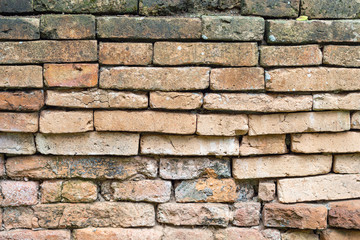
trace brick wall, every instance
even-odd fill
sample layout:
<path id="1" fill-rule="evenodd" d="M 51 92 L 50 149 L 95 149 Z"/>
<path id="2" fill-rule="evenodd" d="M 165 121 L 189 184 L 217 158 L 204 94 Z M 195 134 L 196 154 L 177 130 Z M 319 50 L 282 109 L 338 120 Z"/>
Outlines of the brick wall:
<path id="1" fill-rule="evenodd" d="M 0 146 L 0 240 L 125 240 L 347 240 L 360 240 L 360 19 L 360 2 L 356 0 L 339 1 L 329 0 L 126 0 L 0 0 Z M 301 15 L 309 16 L 307 21 L 295 20 Z"/>

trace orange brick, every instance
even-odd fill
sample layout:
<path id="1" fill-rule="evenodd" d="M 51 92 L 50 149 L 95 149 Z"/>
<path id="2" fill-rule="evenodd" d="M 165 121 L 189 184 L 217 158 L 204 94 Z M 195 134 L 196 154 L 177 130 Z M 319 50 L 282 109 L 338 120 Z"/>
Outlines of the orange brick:
<path id="1" fill-rule="evenodd" d="M 29 65 L 27 66 L 0 66 L 0 87 L 13 88 L 43 88 L 42 70 L 42 66 L 33 66 Z"/>
<path id="2" fill-rule="evenodd" d="M 0 109 L 3 110 L 24 111 L 37 111 L 44 106 L 44 95 L 43 91 L 38 90 L 40 91 L 21 92 L 23 91 L 9 92 L 0 92 Z"/>
<path id="3" fill-rule="evenodd" d="M 4 112 L 0 112 L 0 131 L 9 132 L 37 132 L 38 130 L 38 113 L 16 113 Z"/>

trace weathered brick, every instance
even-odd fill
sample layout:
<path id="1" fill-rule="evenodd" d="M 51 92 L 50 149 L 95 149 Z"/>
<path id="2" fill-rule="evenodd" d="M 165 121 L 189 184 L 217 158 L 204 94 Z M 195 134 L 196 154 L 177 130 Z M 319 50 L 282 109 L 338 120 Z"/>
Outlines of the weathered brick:
<path id="1" fill-rule="evenodd" d="M 236 115 L 214 114 L 198 114 L 197 117 L 197 126 L 196 133 L 199 135 L 211 135 L 228 136 L 245 135 L 248 131 L 248 119 L 247 115 Z"/>
<path id="2" fill-rule="evenodd" d="M 360 2 L 354 0 L 350 0 L 343 2 L 334 1 L 330 0 L 301 0 L 301 14 L 308 16 L 311 18 L 332 18 L 330 19 L 339 18 L 358 18 L 360 13 Z"/>
<path id="3" fill-rule="evenodd" d="M 61 197 L 62 192 L 63 180 L 52 180 L 50 181 L 44 181 L 41 185 L 41 203 L 49 203 L 60 202 L 62 199 L 62 195 Z M 46 177 L 46 175 L 43 176 Z"/>
<path id="4" fill-rule="evenodd" d="M 144 154 L 167 155 L 232 155 L 238 155 L 239 151 L 239 142 L 237 138 L 233 137 L 215 137 L 193 136 L 160 135 L 144 135 L 141 139 L 141 153 Z"/>
<path id="5" fill-rule="evenodd" d="M 351 114 L 351 129 L 360 129 L 360 112 L 358 111 Z"/>
<path id="6" fill-rule="evenodd" d="M 343 155 L 336 155 L 334 156 L 333 171 L 336 173 L 359 173 L 360 175 L 360 154 L 347 154 Z"/>
<path id="7" fill-rule="evenodd" d="M 142 15 L 161 15 L 168 16 L 173 15 L 179 13 L 185 12 L 188 10 L 189 4 L 192 1 L 182 0 L 170 0 L 172 1 L 164 0 L 140 0 L 139 3 L 139 14 Z"/>
<path id="8" fill-rule="evenodd" d="M 71 88 L 77 87 L 81 88 L 88 87 L 96 87 L 98 83 L 98 64 L 44 64 L 44 79 L 46 86 L 51 87 L 73 87 Z"/>
<path id="9" fill-rule="evenodd" d="M 38 113 L 18 113 L 4 112 L 0 112 L 0 131 L 9 132 L 37 132 L 38 130 Z"/>
<path id="10" fill-rule="evenodd" d="M 322 65 L 322 53 L 320 49 L 319 45 L 304 45 L 300 46 L 260 46 L 260 65 L 265 67 L 278 66 L 299 66 L 318 65 Z"/>
<path id="11" fill-rule="evenodd" d="M 94 116 L 94 124 L 97 131 L 114 131 L 137 132 L 158 132 L 162 133 L 185 134 L 193 134 L 196 130 L 196 115 L 188 113 L 173 113 L 167 112 L 145 111 L 138 112 L 132 111 L 95 111 Z"/>
<path id="12" fill-rule="evenodd" d="M 97 198 L 97 186 L 95 183 L 88 181 L 76 180 L 72 180 L 74 181 L 65 181 L 62 185 L 62 194 L 61 194 L 63 203 L 64 202 L 92 202 L 96 200 Z"/>
<path id="13" fill-rule="evenodd" d="M 360 110 L 360 93 L 337 94 L 336 94 L 325 93 L 323 94 L 314 94 L 313 97 L 313 109 L 316 110 Z"/>
<path id="14" fill-rule="evenodd" d="M 183 228 L 165 227 L 164 230 L 164 235 L 162 239 L 163 240 L 175 240 L 173 239 L 180 240 L 189 240 L 196 239 L 209 240 L 213 240 L 213 234 L 211 230 L 209 229 L 200 229 L 192 228 L 194 229 Z"/>
<path id="15" fill-rule="evenodd" d="M 175 17 L 171 18 L 159 17 L 158 18 L 152 17 L 99 17 L 97 19 L 98 37 L 108 39 L 180 39 L 197 39 L 201 38 L 201 20 L 198 18 L 185 18 Z"/>
<path id="16" fill-rule="evenodd" d="M 37 134 L 36 139 L 37 150 L 43 154 L 66 155 L 135 155 L 138 153 L 139 141 L 139 134 L 119 133 L 110 133 L 90 132 L 88 133 L 66 134 L 48 135 L 50 134 Z"/>
<path id="17" fill-rule="evenodd" d="M 163 109 L 182 110 L 186 110 L 197 109 L 201 107 L 203 102 L 203 94 L 201 93 L 174 92 L 150 92 L 150 107 L 156 109 Z"/>
<path id="18" fill-rule="evenodd" d="M 263 218 L 265 226 L 270 227 L 282 227 L 304 229 L 325 229 L 327 226 L 327 209 L 324 205 L 306 204 L 292 204 L 288 205 L 277 203 L 268 203 L 270 204 L 265 204 L 263 212 Z"/>
<path id="19" fill-rule="evenodd" d="M 312 95 L 291 95 L 293 96 L 278 94 L 263 94 L 231 93 L 207 93 L 204 98 L 204 103 L 203 107 L 208 110 L 221 110 L 240 111 L 263 112 L 285 112 L 304 111 L 308 111 L 312 110 Z"/>
<path id="20" fill-rule="evenodd" d="M 152 43 L 119 43 L 101 42 L 99 46 L 99 62 L 104 65 L 147 65 L 152 63 L 153 47 Z"/>
<path id="21" fill-rule="evenodd" d="M 265 202 L 271 201 L 275 199 L 276 191 L 276 185 L 274 181 L 272 180 L 264 180 L 259 182 L 258 193 L 258 198 L 262 201 L 267 201 Z"/>
<path id="22" fill-rule="evenodd" d="M 210 69 L 205 67 L 177 68 L 158 68 L 150 67 L 146 68 L 138 67 L 117 67 L 113 68 L 102 68 L 100 75 L 100 88 L 106 88 L 119 89 L 123 90 L 127 89 L 136 90 L 158 90 L 167 91 L 190 90 L 206 89 L 209 85 L 209 79 Z"/>
<path id="23" fill-rule="evenodd" d="M 34 66 L 28 65 L 30 66 L 0 66 L 0 87 L 13 88 L 43 88 L 42 67 L 40 66 Z"/>
<path id="24" fill-rule="evenodd" d="M 36 63 L 59 62 L 82 62 L 97 61 L 97 42 L 93 40 L 64 41 L 48 41 L 44 40 L 42 41 L 9 42 L 0 42 L 0 54 L 2 57 L 0 60 L 0 64 Z"/>
<path id="25" fill-rule="evenodd" d="M 360 198 L 360 175 L 346 175 L 332 174 L 330 175 L 318 176 L 305 178 L 285 179 L 278 180 L 278 193 L 279 201 L 286 203 L 308 201 L 331 200 L 337 200 L 351 198 Z"/>
<path id="26" fill-rule="evenodd" d="M 165 203 L 159 205 L 157 211 L 157 218 L 158 222 L 167 224 L 176 225 L 176 226 L 181 225 L 192 226 L 196 225 L 213 226 L 221 226 L 225 227 L 232 218 L 228 205 L 217 203 Z"/>
<path id="27" fill-rule="evenodd" d="M 0 151 L 1 153 L 14 154 L 34 154 L 36 151 L 35 143 L 33 134 L 29 133 L 0 133 L 0 140 L 1 144 L 0 147 Z"/>
<path id="28" fill-rule="evenodd" d="M 255 15 L 273 17 L 297 17 L 299 13 L 300 0 L 281 0 L 277 1 L 267 0 L 245 0 L 242 2 L 241 15 Z"/>
<path id="29" fill-rule="evenodd" d="M 281 239 L 281 234 L 279 230 L 277 229 L 269 228 L 267 228 L 261 231 L 262 235 L 266 238 L 264 239 L 271 240 L 277 240 Z"/>
<path id="30" fill-rule="evenodd" d="M 319 239 L 318 235 L 313 232 L 314 231 L 308 230 L 301 230 L 303 231 L 295 230 L 289 230 L 284 233 L 281 234 L 281 239 L 284 240 L 295 240 L 299 239 L 306 240 L 319 240 Z"/>
<path id="31" fill-rule="evenodd" d="M 321 240 L 358 240 L 360 237 L 360 231 L 356 230 L 350 230 L 332 229 L 327 229 L 321 232 Z"/>
<path id="32" fill-rule="evenodd" d="M 35 40 L 40 38 L 40 33 L 39 29 L 40 21 L 38 18 L 11 17 L 0 17 L 0 39 L 3 40 Z M 1 3 L 0 5 L 0 13 L 1 11 Z"/>
<path id="33" fill-rule="evenodd" d="M 156 226 L 152 228 L 136 228 L 132 229 L 128 228 L 94 228 L 78 229 L 74 230 L 74 236 L 76 240 L 116 240 L 120 239 L 143 240 L 162 240 L 162 229 L 160 226 Z"/>
<path id="34" fill-rule="evenodd" d="M 215 240 L 245 240 L 249 239 L 254 240 L 264 240 L 264 238 L 260 231 L 257 229 L 244 228 L 228 227 L 229 228 L 216 230 L 214 234 Z"/>
<path id="35" fill-rule="evenodd" d="M 328 45 L 323 47 L 324 55 L 323 63 L 329 65 L 333 65 L 349 67 L 358 67 L 360 66 L 360 62 L 356 60 L 360 58 L 360 46 L 348 46 L 332 45 Z"/>
<path id="36" fill-rule="evenodd" d="M 5 159 L 3 154 L 0 154 L 0 176 L 4 176 L 5 174 L 5 164 L 4 166 L 5 162 Z"/>
<path id="37" fill-rule="evenodd" d="M 91 15 L 41 15 L 41 24 L 40 28 L 41 32 L 41 37 L 44 39 L 91 39 L 95 38 L 95 17 Z"/>
<path id="38" fill-rule="evenodd" d="M 257 155 L 262 154 L 283 154 L 288 152 L 288 151 L 285 140 L 286 136 L 284 135 L 277 135 L 255 136 L 249 136 L 247 135 L 242 138 L 240 145 L 240 149 L 239 152 L 241 156 Z"/>
<path id="39" fill-rule="evenodd" d="M 33 10 L 33 8 L 32 4 L 33 0 L 2 0 L 0 3 L 0 12 L 3 13 L 19 13 L 32 12 Z"/>
<path id="40" fill-rule="evenodd" d="M 260 216 L 261 204 L 257 202 L 243 202 L 239 203 L 235 203 L 234 206 L 234 216 L 233 225 L 240 226 L 255 226 L 259 225 L 260 220 Z"/>
<path id="41" fill-rule="evenodd" d="M 329 225 L 333 227 L 339 228 L 354 229 L 360 229 L 360 200 L 350 200 L 348 201 L 336 202 L 332 202 L 329 204 L 330 206 L 328 218 L 329 218 Z"/>
<path id="42" fill-rule="evenodd" d="M 148 104 L 148 98 L 146 94 L 142 93 L 123 92 L 103 90 L 101 89 L 92 89 L 85 91 L 76 91 L 72 90 L 66 91 L 54 91 L 48 90 L 47 92 L 46 105 L 53 106 L 57 106 L 75 108 L 147 108 Z"/>
<path id="43" fill-rule="evenodd" d="M 274 177 L 301 176 L 324 174 L 331 172 L 332 162 L 332 157 L 323 155 L 281 155 L 279 156 L 249 157 L 247 158 L 233 159 L 233 172 L 234 178 L 239 179 L 267 178 Z"/>
<path id="44" fill-rule="evenodd" d="M 233 66 L 255 66 L 258 62 L 258 48 L 256 43 L 200 43 L 162 42 L 156 42 L 154 45 L 154 64 L 163 65 L 190 65 L 194 64 L 199 65 L 210 65 Z"/>
<path id="45" fill-rule="evenodd" d="M 37 111 L 43 107 L 44 103 L 44 95 L 43 91 L 40 90 L 38 91 L 23 92 L 25 91 L 8 92 L 6 91 L 0 92 L 0 110 L 24 111 Z"/>
<path id="46" fill-rule="evenodd" d="M 50 110 L 43 110 L 40 115 L 40 132 L 45 133 L 64 133 L 85 132 L 94 130 L 93 123 L 93 111 L 72 111 Z"/>
<path id="47" fill-rule="evenodd" d="M 263 39 L 265 28 L 265 22 L 263 18 L 257 17 L 230 16 L 202 16 L 202 38 L 206 40 L 212 40 L 235 41 L 260 41 Z"/>
<path id="48" fill-rule="evenodd" d="M 31 228 L 33 227 L 32 222 L 33 216 L 34 218 L 33 210 L 29 207 L 7 207 L 9 208 L 4 208 L 3 217 L 3 222 L 6 230 L 9 230 L 19 228 Z M 1 240 L 1 236 L 0 234 L 0 238 Z"/>
<path id="49" fill-rule="evenodd" d="M 211 70 L 210 81 L 210 88 L 213 90 L 230 91 L 234 91 L 263 90 L 265 82 L 264 81 L 264 70 L 261 68 L 218 68 Z"/>
<path id="50" fill-rule="evenodd" d="M 310 112 L 296 113 L 280 114 L 258 115 L 249 115 L 249 135 L 278 134 L 290 133 L 305 132 L 333 132 L 349 130 L 350 128 L 350 116 L 349 112 Z"/>
<path id="51" fill-rule="evenodd" d="M 23 240 L 27 239 L 36 240 L 70 240 L 71 238 L 71 232 L 68 230 L 40 230 L 32 231 L 34 230 L 17 229 L 19 230 L 8 231 L 4 231 L 0 232 L 0 238 L 7 240 L 9 239 L 14 240 Z"/>
<path id="52" fill-rule="evenodd" d="M 0 206 L 20 206 L 33 205 L 37 204 L 38 200 L 37 197 L 38 191 L 38 187 L 39 187 L 37 182 L 12 181 L 10 180 L 4 180 L 0 182 L 1 193 L 0 202 Z"/>
<path id="53" fill-rule="evenodd" d="M 315 43 L 338 42 L 359 42 L 360 40 L 358 36 L 360 33 L 360 20 L 327 20 L 329 21 L 321 20 L 304 21 L 286 20 L 268 20 L 269 29 L 267 35 L 267 41 L 270 43 L 279 43 L 283 44 L 288 43 Z"/>
<path id="54" fill-rule="evenodd" d="M 34 155 L 36 156 L 16 157 L 8 158 L 6 162 L 7 175 L 10 177 L 19 177 L 23 178 L 40 179 L 76 178 L 95 179 L 115 179 L 124 180 L 136 177 L 147 178 L 155 178 L 157 175 L 157 161 L 151 158 L 137 157 L 128 157 L 124 158 L 116 157 L 102 157 L 80 156 L 50 156 Z"/>

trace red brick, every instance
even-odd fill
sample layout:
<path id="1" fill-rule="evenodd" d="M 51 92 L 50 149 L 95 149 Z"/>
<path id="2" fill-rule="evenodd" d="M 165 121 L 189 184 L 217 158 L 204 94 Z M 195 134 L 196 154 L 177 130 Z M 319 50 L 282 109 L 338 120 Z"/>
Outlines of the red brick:
<path id="1" fill-rule="evenodd" d="M 36 18 L 14 17 L 6 17 L 2 16 L 0 19 L 0 39 L 3 40 L 35 40 L 40 38 L 40 30 L 39 32 L 40 19 Z"/>
<path id="2" fill-rule="evenodd" d="M 175 92 L 150 92 L 150 107 L 156 109 L 162 109 L 183 110 L 198 109 L 202 106 L 203 100 L 203 94 L 201 93 L 176 92 Z"/>
<path id="3" fill-rule="evenodd" d="M 336 228 L 356 229 L 360 229 L 360 200 L 348 200 L 350 201 L 334 202 L 330 203 L 329 216 L 328 214 L 329 221 L 329 225 Z"/>
<path id="4" fill-rule="evenodd" d="M 0 66 L 0 87 L 13 88 L 43 88 L 42 67 L 40 66 L 33 66 L 29 65 L 27 66 Z"/>
<path id="5" fill-rule="evenodd" d="M 4 112 L 0 112 L 0 131 L 9 132 L 37 132 L 38 130 L 38 113 L 16 113 Z"/>
<path id="6" fill-rule="evenodd" d="M 20 230 L 6 231 L 0 232 L 0 239 L 10 240 L 29 240 L 27 239 L 36 240 L 66 240 L 70 240 L 71 238 L 71 234 L 69 230 L 37 230 L 37 231 L 18 229 Z"/>
<path id="7" fill-rule="evenodd" d="M 44 103 L 44 95 L 43 91 L 33 91 L 27 92 L 17 91 L 15 92 L 0 92 L 0 110 L 24 111 L 37 111 L 43 107 Z"/>
<path id="8" fill-rule="evenodd" d="M 34 138 L 33 134 L 29 133 L 0 133 L 0 151 L 1 153 L 14 154 L 34 154 L 36 151 L 35 145 Z"/>
<path id="9" fill-rule="evenodd" d="M 350 46 L 330 45 L 326 45 L 328 46 L 324 46 L 324 64 L 331 65 L 350 67 L 358 67 L 360 66 L 360 62 L 358 60 L 360 57 L 360 46 Z"/>
<path id="10" fill-rule="evenodd" d="M 158 226 L 151 228 L 132 228 L 134 229 L 128 228 L 94 228 L 78 229 L 74 230 L 74 236 L 76 240 L 117 240 L 121 239 L 142 240 L 163 240 L 162 235 L 163 235 L 162 228 L 163 227 Z"/>
<path id="11" fill-rule="evenodd" d="M 38 189 L 39 187 L 37 182 L 31 182 L 15 181 L 5 180 L 0 182 L 1 192 L 0 202 L 0 206 L 14 206 L 33 205 L 37 204 L 38 200 Z"/>
<path id="12" fill-rule="evenodd" d="M 255 226 L 259 225 L 260 220 L 260 216 L 261 204 L 257 202 L 243 202 L 239 203 L 235 203 L 234 206 L 235 207 L 234 212 L 234 219 L 232 223 L 237 226 Z"/>

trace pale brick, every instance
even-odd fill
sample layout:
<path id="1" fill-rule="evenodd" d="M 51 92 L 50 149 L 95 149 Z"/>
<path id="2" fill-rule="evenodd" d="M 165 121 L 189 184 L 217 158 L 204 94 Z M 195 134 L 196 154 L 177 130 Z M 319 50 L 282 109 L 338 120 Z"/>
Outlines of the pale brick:
<path id="1" fill-rule="evenodd" d="M 17 181 L 5 180 L 0 182 L 1 193 L 0 202 L 0 206 L 20 206 L 33 205 L 37 204 L 38 200 L 38 189 L 39 187 L 37 182 L 31 182 Z"/>
<path id="2" fill-rule="evenodd" d="M 245 0 L 242 2 L 241 13 L 243 15 L 255 15 L 273 17 L 298 17 L 299 13 L 300 0 L 280 0 L 276 1 L 268 0 Z"/>
<path id="3" fill-rule="evenodd" d="M 235 159 L 233 161 L 233 172 L 234 178 L 239 179 L 267 178 L 274 177 L 303 176 L 311 175 L 324 174 L 331 172 L 332 162 L 332 157 L 324 155 L 281 155 L 277 156 L 251 157 Z"/>
<path id="4" fill-rule="evenodd" d="M 192 43 L 170 42 L 156 42 L 154 46 L 154 64 L 163 65 L 210 65 L 233 66 L 253 66 L 257 65 L 258 59 L 258 48 L 256 43 Z"/>
<path id="5" fill-rule="evenodd" d="M 14 17 L 0 17 L 0 39 L 3 40 L 35 40 L 40 38 L 40 30 L 39 32 L 40 19 L 36 18 Z"/>
<path id="6" fill-rule="evenodd" d="M 19 113 L 1 112 L 0 115 L 0 131 L 9 132 L 37 132 L 38 130 L 38 113 Z"/>
<path id="7" fill-rule="evenodd" d="M 144 135 L 141 139 L 141 153 L 144 154 L 167 155 L 234 155 L 238 155 L 239 151 L 239 142 L 237 138 L 233 137 L 214 137 L 192 136 L 161 135 Z"/>
<path id="8" fill-rule="evenodd" d="M 48 239 L 55 240 L 70 240 L 71 238 L 71 232 L 68 230 L 40 230 L 34 231 L 30 230 L 18 229 L 20 230 L 6 231 L 0 232 L 0 238 L 6 240 L 50 240 Z"/>
<path id="9" fill-rule="evenodd" d="M 360 112 L 355 112 L 351 114 L 351 129 L 360 129 Z"/>
<path id="10" fill-rule="evenodd" d="M 240 226 L 255 226 L 259 225 L 260 220 L 260 216 L 261 204 L 257 202 L 243 202 L 239 203 L 235 203 L 234 206 L 234 216 L 233 225 Z"/>
<path id="11" fill-rule="evenodd" d="M 23 111 L 37 111 L 43 107 L 44 103 L 44 95 L 43 91 L 34 91 L 26 92 L 20 91 L 14 92 L 10 92 L 2 91 L 4 92 L 0 92 L 0 109 L 2 110 Z"/>
<path id="12" fill-rule="evenodd" d="M 94 124 L 97 131 L 113 131 L 136 132 L 154 132 L 178 134 L 193 134 L 196 130 L 196 114 L 163 112 L 149 111 L 136 112 L 134 111 L 95 111 L 94 116 Z"/>
<path id="13" fill-rule="evenodd" d="M 27 133 L 0 133 L 0 151 L 1 153 L 14 154 L 34 154 L 36 151 L 35 143 L 33 134 Z"/>
<path id="14" fill-rule="evenodd" d="M 245 135 L 248 131 L 248 119 L 247 115 L 236 115 L 214 114 L 198 114 L 197 117 L 197 126 L 196 133 L 199 135 L 209 135 L 228 136 Z"/>
<path id="15" fill-rule="evenodd" d="M 162 228 L 163 227 L 157 226 L 153 228 L 136 228 L 132 229 L 128 228 L 94 228 L 78 229 L 74 230 L 74 238 L 77 240 L 117 240 L 121 239 L 142 240 L 163 240 L 162 235 L 163 235 Z"/>
<path id="16" fill-rule="evenodd" d="M 314 100 L 313 109 L 316 110 L 360 110 L 360 93 L 337 94 L 333 94 L 326 93 L 322 94 L 314 94 L 313 98 Z"/>
<path id="17" fill-rule="evenodd" d="M 336 228 L 356 229 L 360 230 L 360 200 L 351 200 L 347 201 L 337 202 L 332 202 L 329 204 L 330 206 L 328 217 L 329 221 L 329 225 Z"/>
<path id="18" fill-rule="evenodd" d="M 55 180 L 51 181 L 44 181 L 41 185 L 41 203 L 50 203 L 59 202 L 61 201 L 61 197 L 63 181 L 61 180 Z M 46 174 L 42 177 L 46 178 Z"/>
<path id="19" fill-rule="evenodd" d="M 308 16 L 311 18 L 332 18 L 330 19 L 339 18 L 358 18 L 360 12 L 359 7 L 360 9 L 360 2 L 353 0 L 348 0 L 344 2 L 333 1 L 331 0 L 301 0 L 301 14 Z"/>
<path id="20" fill-rule="evenodd" d="M 147 65 L 152 63 L 153 47 L 152 43 L 116 43 L 102 42 L 99 46 L 99 62 L 104 65 Z"/>
<path id="21" fill-rule="evenodd" d="M 64 202 L 92 202 L 96 200 L 97 198 L 97 185 L 90 181 L 75 180 L 71 181 L 67 181 L 63 182 L 62 187 L 61 195 L 63 203 Z"/>
<path id="22" fill-rule="evenodd" d="M 281 235 L 281 239 L 284 240 L 319 240 L 319 239 L 318 235 L 313 233 L 313 231 L 309 230 L 297 231 L 299 230 L 290 230 L 283 233 Z"/>
<path id="23" fill-rule="evenodd" d="M 259 182 L 258 193 L 258 198 L 262 201 L 269 202 L 267 201 L 272 201 L 275 199 L 276 191 L 276 185 L 274 181 L 272 180 L 264 180 Z"/>
<path id="24" fill-rule="evenodd" d="M 332 174 L 330 175 L 319 176 L 303 178 L 287 179 L 282 179 L 278 181 L 278 193 L 279 201 L 284 203 L 299 202 L 308 201 L 331 200 L 336 200 L 352 198 L 360 198 L 360 175 L 346 175 Z"/>
<path id="25" fill-rule="evenodd" d="M 207 240 L 213 240 L 213 234 L 211 230 L 209 229 L 200 229 L 192 228 L 194 229 L 181 228 L 165 227 L 164 230 L 164 235 L 162 239 L 163 240 L 175 240 L 173 239 L 180 240 L 192 240 L 196 239 Z"/>
<path id="26" fill-rule="evenodd" d="M 66 155 L 137 155 L 139 144 L 139 134 L 119 133 L 107 133 L 91 132 L 89 133 L 67 134 L 51 135 L 37 134 L 36 138 L 37 150 L 43 154 Z"/>
<path id="27" fill-rule="evenodd" d="M 209 79 L 210 69 L 205 67 L 168 68 L 161 68 L 149 67 L 145 68 L 139 67 L 116 67 L 112 68 L 102 68 L 100 75 L 100 88 L 107 88 L 124 90 L 128 89 L 135 90 L 157 90 L 168 91 L 191 90 L 206 89 L 209 85 Z"/>
<path id="28" fill-rule="evenodd" d="M 286 135 L 276 135 L 254 136 L 249 136 L 247 135 L 242 138 L 240 145 L 240 149 L 239 152 L 241 156 L 257 155 L 262 154 L 280 154 L 287 153 L 288 151 L 285 140 L 286 140 Z"/>
<path id="29" fill-rule="evenodd" d="M 0 3 L 0 12 L 5 13 L 18 13 L 31 12 L 33 11 L 32 0 L 2 0 Z"/>
<path id="30" fill-rule="evenodd" d="M 312 109 L 312 95 L 293 95 L 291 96 L 279 94 L 265 94 L 261 93 L 257 94 L 239 93 L 210 93 L 205 95 L 204 99 L 204 103 L 203 107 L 208 110 L 220 110 L 262 112 L 285 112 L 304 111 L 308 111 Z"/>
<path id="31" fill-rule="evenodd" d="M 9 230 L 19 228 L 31 228 L 33 227 L 32 222 L 33 216 L 34 218 L 33 211 L 30 207 L 7 207 L 9 208 L 4 208 L 3 217 L 3 222 L 6 230 Z M 0 238 L 1 240 L 1 236 L 0 234 Z"/>
<path id="32" fill-rule="evenodd" d="M 150 92 L 150 107 L 156 109 L 162 109 L 181 110 L 185 110 L 198 109 L 202 106 L 203 100 L 203 94 L 201 93 L 174 92 Z"/>
<path id="33" fill-rule="evenodd" d="M 332 229 L 327 229 L 321 232 L 321 240 L 356 240 L 360 239 L 360 231 L 356 230 L 350 230 Z"/>
<path id="34" fill-rule="evenodd" d="M 336 173 L 359 173 L 360 175 L 360 154 L 348 154 L 344 155 L 336 155 L 334 156 L 333 171 Z"/>
<path id="35" fill-rule="evenodd" d="M 360 62 L 356 59 L 360 59 L 360 46 L 347 46 L 331 45 L 327 45 L 329 46 L 324 46 L 324 58 L 323 60 L 324 64 L 331 65 L 343 66 L 348 67 L 360 67 Z"/>
<path id="36" fill-rule="evenodd" d="M 4 176 L 5 174 L 5 159 L 3 154 L 0 154 L 0 176 Z"/>
<path id="37" fill-rule="evenodd" d="M 42 68 L 41 66 L 36 66 L 26 65 L 24 66 L 0 66 L 0 87 L 13 88 L 39 88 L 43 87 Z"/>
<path id="38" fill-rule="evenodd" d="M 279 230 L 271 228 L 268 228 L 261 231 L 261 232 L 263 236 L 264 236 L 266 240 L 280 240 L 281 238 L 281 234 Z"/>
<path id="39" fill-rule="evenodd" d="M 228 227 L 228 228 L 216 230 L 214 234 L 215 240 L 260 240 L 264 240 L 264 238 L 260 231 L 257 229 L 244 228 Z"/>

